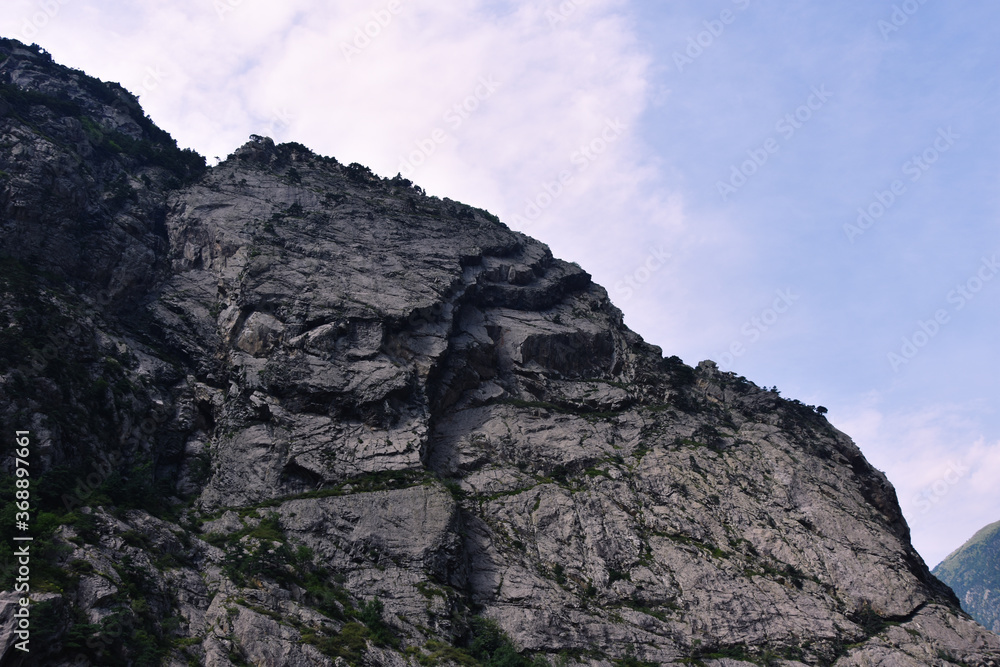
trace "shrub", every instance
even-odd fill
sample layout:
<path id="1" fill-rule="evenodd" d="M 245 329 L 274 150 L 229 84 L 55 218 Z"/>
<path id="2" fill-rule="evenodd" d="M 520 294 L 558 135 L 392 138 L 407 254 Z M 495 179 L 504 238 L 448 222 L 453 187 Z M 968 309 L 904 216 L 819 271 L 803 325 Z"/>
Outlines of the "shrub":
<path id="1" fill-rule="evenodd" d="M 398 641 L 391 629 L 385 622 L 383 618 L 384 607 L 382 602 L 376 598 L 369 601 L 357 612 L 357 617 L 370 631 L 372 640 L 378 645 L 387 646 L 394 646 L 398 644 Z"/>
<path id="2" fill-rule="evenodd" d="M 486 618 L 477 616 L 472 619 L 470 626 L 472 638 L 468 649 L 470 654 L 485 667 L 534 667 L 547 664 L 545 658 L 539 654 L 533 661 L 519 654 L 511 640 L 495 621 Z"/>
<path id="3" fill-rule="evenodd" d="M 645 661 L 641 661 L 632 655 L 628 655 L 624 658 L 613 661 L 616 667 L 655 667 L 655 663 Z"/>
<path id="4" fill-rule="evenodd" d="M 608 587 L 612 586 L 616 582 L 622 580 L 631 581 L 631 576 L 629 572 L 625 571 L 620 571 L 613 568 L 608 568 Z"/>
<path id="5" fill-rule="evenodd" d="M 332 658 L 342 658 L 351 664 L 359 664 L 367 647 L 367 642 L 369 635 L 368 629 L 362 624 L 355 622 L 351 622 L 344 625 L 340 632 L 332 636 L 319 636 L 311 632 L 303 633 L 302 640 L 317 647 L 322 653 Z"/>
<path id="6" fill-rule="evenodd" d="M 286 539 L 283 529 L 280 523 L 280 519 L 276 513 L 269 513 L 266 517 L 262 518 L 258 526 L 249 533 L 250 536 L 258 539 L 282 542 Z"/>
<path id="7" fill-rule="evenodd" d="M 862 607 L 847 617 L 853 622 L 859 626 L 867 637 L 871 637 L 878 634 L 884 630 L 889 624 L 884 617 L 877 613 L 872 607 L 869 602 L 865 601 Z"/>

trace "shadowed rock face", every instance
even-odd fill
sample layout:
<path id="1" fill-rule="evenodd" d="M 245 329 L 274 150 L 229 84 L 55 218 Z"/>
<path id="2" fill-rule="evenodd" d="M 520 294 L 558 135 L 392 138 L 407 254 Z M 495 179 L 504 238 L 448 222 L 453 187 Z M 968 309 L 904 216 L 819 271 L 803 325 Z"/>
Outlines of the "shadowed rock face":
<path id="1" fill-rule="evenodd" d="M 52 64 L 44 55 L 10 41 L 0 43 L 0 206 L 3 345 L 0 411 L 6 430 L 32 430 L 39 548 L 49 565 L 36 569 L 39 664 L 187 664 L 227 665 L 438 664 L 527 664 L 531 658 L 560 664 L 796 662 L 827 665 L 997 664 L 1000 640 L 969 619 L 915 553 L 891 485 L 845 436 L 814 411 L 704 362 L 694 369 L 641 340 L 588 274 L 481 210 L 424 195 L 404 179 L 380 180 L 366 169 L 257 137 L 207 172 L 150 125 L 128 94 Z M 483 617 L 493 620 L 518 652 L 503 663 L 485 647 Z M 114 131 L 147 143 L 107 145 Z M 18 665 L 13 638 L 4 633 L 0 647 Z M 0 615 L 8 624 L 15 595 L 4 594 Z"/>

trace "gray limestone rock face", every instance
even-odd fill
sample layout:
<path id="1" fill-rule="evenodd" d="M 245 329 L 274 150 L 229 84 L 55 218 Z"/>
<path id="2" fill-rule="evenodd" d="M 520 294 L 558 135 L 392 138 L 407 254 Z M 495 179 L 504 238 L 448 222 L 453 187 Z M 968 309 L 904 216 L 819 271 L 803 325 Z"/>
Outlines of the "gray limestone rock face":
<path id="1" fill-rule="evenodd" d="M 37 604 L 43 604 L 45 663 L 14 654 L 9 631 L 0 630 L 0 650 L 9 664 L 402 665 L 462 664 L 557 665 L 968 665 L 997 667 L 1000 639 L 965 616 L 951 591 L 934 578 L 913 548 L 891 484 L 819 412 L 703 362 L 693 369 L 626 329 L 621 313 L 585 271 L 479 209 L 425 195 L 404 178 L 380 179 L 360 165 L 342 165 L 300 146 L 257 137 L 206 171 L 151 125 L 128 93 L 63 68 L 15 41 L 0 43 L 0 229 L 0 284 L 5 347 L 0 360 L 0 416 L 9 430 L 29 428 L 37 444 L 41 512 Z M 0 599 L 0 621 L 9 629 L 11 593 Z"/>

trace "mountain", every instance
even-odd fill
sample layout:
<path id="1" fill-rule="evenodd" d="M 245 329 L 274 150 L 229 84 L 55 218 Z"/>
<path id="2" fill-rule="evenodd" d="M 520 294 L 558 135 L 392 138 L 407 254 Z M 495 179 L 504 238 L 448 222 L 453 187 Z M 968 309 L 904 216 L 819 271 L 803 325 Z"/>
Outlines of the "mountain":
<path id="1" fill-rule="evenodd" d="M 892 486 L 819 411 L 703 362 L 694 369 L 640 339 L 584 269 L 553 257 L 546 245 L 508 228 L 487 211 L 431 196 L 401 177 L 383 180 L 359 164 L 344 165 L 301 146 L 256 137 L 212 169 L 154 125 L 127 91 L 58 65 L 42 50 L 5 39 L 0 42 L 0 360 L 0 524 L 30 536 L 30 654 L 18 650 L 20 543 L 0 542 L 0 658 L 4 665 L 621 665 L 997 665 L 1000 639 L 973 622 L 915 552 Z M 27 532 L 17 522 L 18 462 L 27 453 L 32 509 Z"/>
<path id="2" fill-rule="evenodd" d="M 960 548 L 950 555 L 933 570 L 933 574 L 952 588 L 959 598 L 964 609 L 981 624 L 1000 635 L 1000 521 L 982 529 Z"/>

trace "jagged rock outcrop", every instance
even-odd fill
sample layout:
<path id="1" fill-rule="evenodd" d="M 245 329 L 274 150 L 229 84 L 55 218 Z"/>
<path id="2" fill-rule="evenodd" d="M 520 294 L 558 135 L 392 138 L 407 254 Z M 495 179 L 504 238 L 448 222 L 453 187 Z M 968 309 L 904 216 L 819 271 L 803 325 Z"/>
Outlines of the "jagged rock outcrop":
<path id="1" fill-rule="evenodd" d="M 1000 660 L 1000 640 L 970 619 L 914 551 L 891 484 L 821 414 L 704 362 L 692 369 L 629 331 L 605 292 L 585 272 L 481 210 L 428 196 L 403 178 L 386 180 L 294 145 L 257 137 L 208 171 L 151 126 L 128 94 L 51 63 L 45 55 L 6 40 L 0 46 L 0 228 L 3 232 L 0 416 L 7 431 L 30 430 L 35 443 L 36 553 L 35 653 L 28 658 L 0 645 L 9 664 L 402 665 L 459 664 L 705 664 L 990 665 Z M 102 188 L 122 182 L 121 196 Z"/>
<path id="2" fill-rule="evenodd" d="M 980 623 L 1000 635 L 1000 522 L 996 522 L 980 530 L 962 546 L 933 569 L 934 575 L 951 587 L 960 599 L 963 608 Z"/>

